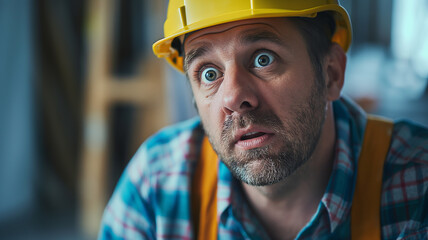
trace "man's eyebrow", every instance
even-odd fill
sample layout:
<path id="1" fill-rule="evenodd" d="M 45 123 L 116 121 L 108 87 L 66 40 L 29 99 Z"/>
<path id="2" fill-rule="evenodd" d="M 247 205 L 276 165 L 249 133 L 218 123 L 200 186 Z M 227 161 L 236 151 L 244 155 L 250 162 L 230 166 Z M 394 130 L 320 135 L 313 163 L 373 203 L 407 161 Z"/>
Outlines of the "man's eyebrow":
<path id="1" fill-rule="evenodd" d="M 206 46 L 202 46 L 191 50 L 185 55 L 183 68 L 186 73 L 188 69 L 188 68 L 190 65 L 195 59 L 204 55 L 208 52 L 208 50 Z"/>
<path id="2" fill-rule="evenodd" d="M 244 33 L 239 41 L 243 44 L 252 44 L 261 41 L 269 41 L 279 45 L 285 45 L 283 41 L 280 39 L 278 35 L 270 31 L 257 31 L 251 30 Z"/>
<path id="3" fill-rule="evenodd" d="M 282 46 L 285 46 L 284 42 L 280 39 L 278 35 L 270 31 L 261 30 L 263 31 L 248 30 L 250 31 L 244 32 L 240 38 L 240 40 L 241 44 L 245 45 L 249 45 L 257 42 L 264 41 L 269 41 Z M 188 68 L 195 59 L 204 55 L 208 52 L 208 47 L 205 45 L 202 46 L 191 50 L 189 52 L 185 54 L 184 62 L 183 67 L 184 72 L 187 72 Z"/>

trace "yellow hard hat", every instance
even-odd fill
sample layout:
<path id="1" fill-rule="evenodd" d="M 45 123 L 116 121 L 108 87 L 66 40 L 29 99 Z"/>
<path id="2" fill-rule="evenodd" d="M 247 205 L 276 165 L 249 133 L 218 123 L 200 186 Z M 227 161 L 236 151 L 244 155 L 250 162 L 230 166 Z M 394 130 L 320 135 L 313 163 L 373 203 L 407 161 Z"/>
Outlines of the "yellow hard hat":
<path id="1" fill-rule="evenodd" d="M 339 5 L 338 0 L 170 0 L 168 8 L 167 17 L 164 26 L 164 38 L 154 43 L 153 48 L 154 53 L 160 58 L 165 58 L 173 66 L 183 73 L 183 59 L 177 50 L 171 46 L 172 41 L 177 37 L 190 32 L 224 23 L 241 20 L 254 18 L 277 17 L 315 17 L 318 12 L 328 11 L 332 13 L 336 23 L 336 31 L 331 40 L 338 43 L 346 52 L 351 44 L 352 37 L 352 33 L 349 16 L 344 8 Z"/>

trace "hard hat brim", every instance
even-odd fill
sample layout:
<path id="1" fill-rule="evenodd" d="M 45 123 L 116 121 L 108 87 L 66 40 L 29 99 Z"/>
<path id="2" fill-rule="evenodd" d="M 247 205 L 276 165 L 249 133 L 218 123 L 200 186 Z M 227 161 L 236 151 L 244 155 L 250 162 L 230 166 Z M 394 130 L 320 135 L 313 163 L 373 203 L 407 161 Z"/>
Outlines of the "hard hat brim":
<path id="1" fill-rule="evenodd" d="M 160 58 L 164 58 L 174 67 L 181 72 L 184 72 L 183 67 L 183 60 L 176 50 L 171 47 L 171 43 L 175 38 L 191 32 L 225 23 L 249 19 L 260 18 L 283 17 L 315 17 L 317 13 L 327 11 L 332 13 L 336 23 L 336 31 L 331 41 L 337 42 L 346 52 L 349 48 L 352 40 L 352 30 L 348 14 L 344 8 L 337 4 L 328 4 L 304 10 L 298 10 L 268 9 L 250 9 L 229 13 L 218 17 L 214 19 L 210 18 L 187 25 L 177 31 L 178 32 L 165 34 L 169 36 L 158 41 L 153 44 L 153 51 L 156 56 Z"/>

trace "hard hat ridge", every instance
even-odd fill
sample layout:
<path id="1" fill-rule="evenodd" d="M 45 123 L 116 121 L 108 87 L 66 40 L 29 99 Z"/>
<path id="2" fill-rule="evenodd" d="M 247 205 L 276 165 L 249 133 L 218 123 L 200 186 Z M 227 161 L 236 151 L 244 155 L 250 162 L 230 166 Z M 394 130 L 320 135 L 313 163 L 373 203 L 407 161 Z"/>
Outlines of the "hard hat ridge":
<path id="1" fill-rule="evenodd" d="M 180 44 L 175 38 L 197 30 L 229 22 L 247 19 L 273 17 L 315 17 L 317 13 L 327 11 L 331 13 L 335 21 L 336 29 L 331 41 L 337 42 L 346 52 L 351 42 L 351 27 L 349 17 L 346 11 L 339 4 L 337 0 L 236 0 L 170 0 L 167 14 L 167 18 L 164 24 L 164 38 L 153 44 L 153 52 L 159 57 L 165 58 L 169 63 L 183 73 L 183 62 Z"/>

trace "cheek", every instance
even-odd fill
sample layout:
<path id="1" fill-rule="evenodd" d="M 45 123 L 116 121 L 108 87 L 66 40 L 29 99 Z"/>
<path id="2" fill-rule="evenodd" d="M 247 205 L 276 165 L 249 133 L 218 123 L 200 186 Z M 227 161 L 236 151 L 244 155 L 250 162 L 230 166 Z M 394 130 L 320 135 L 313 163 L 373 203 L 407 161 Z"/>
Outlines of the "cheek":
<path id="1" fill-rule="evenodd" d="M 221 108 L 219 108 L 215 101 L 212 101 L 205 98 L 201 99 L 195 99 L 197 104 L 198 108 L 199 115 L 204 125 L 205 130 L 213 137 L 217 137 L 221 131 L 222 124 L 223 122 L 221 118 L 222 118 L 222 113 Z"/>
<path id="2" fill-rule="evenodd" d="M 208 97 L 206 95 L 203 91 L 201 91 L 195 82 L 191 82 L 191 85 L 195 103 L 198 111 L 198 113 L 201 119 L 205 129 L 212 137 L 216 137 L 221 130 L 224 120 L 224 113 L 222 109 L 221 99 L 219 95 L 216 95 Z"/>
<path id="3" fill-rule="evenodd" d="M 295 78 L 289 76 L 281 77 L 283 78 L 278 78 L 274 80 L 264 86 L 259 87 L 263 93 L 262 94 L 266 103 L 270 105 L 275 105 L 282 104 L 280 105 L 286 104 L 284 105 L 290 104 L 295 100 L 296 96 L 302 94 L 299 84 L 296 84 Z"/>
<path id="4" fill-rule="evenodd" d="M 300 76 L 294 75 L 296 76 L 291 76 L 277 80 L 276 83 L 264 88 L 263 95 L 265 104 L 275 112 L 281 118 L 290 118 L 290 113 L 293 112 L 296 107 L 303 105 L 308 101 L 308 97 L 311 93 L 310 88 L 311 90 L 312 85 L 308 83 L 311 80 L 305 80 Z"/>

